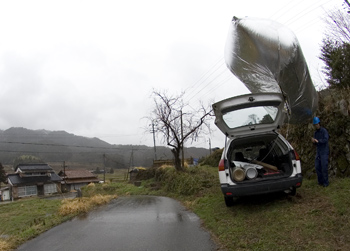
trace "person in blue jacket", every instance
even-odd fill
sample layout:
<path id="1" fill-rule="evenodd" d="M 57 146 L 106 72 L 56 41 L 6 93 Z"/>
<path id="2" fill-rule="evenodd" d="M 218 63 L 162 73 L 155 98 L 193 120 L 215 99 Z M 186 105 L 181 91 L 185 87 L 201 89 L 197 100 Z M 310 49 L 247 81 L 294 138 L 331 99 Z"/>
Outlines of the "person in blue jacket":
<path id="1" fill-rule="evenodd" d="M 318 184 L 322 186 L 326 187 L 329 185 L 328 174 L 328 170 L 329 148 L 329 143 L 328 145 L 329 136 L 328 132 L 323 126 L 322 128 L 320 124 L 320 120 L 318 117 L 314 117 L 313 120 L 313 125 L 314 125 L 316 129 L 314 133 L 314 137 L 312 139 L 312 143 L 316 146 L 317 150 L 316 152 L 315 167 L 318 179 Z"/>

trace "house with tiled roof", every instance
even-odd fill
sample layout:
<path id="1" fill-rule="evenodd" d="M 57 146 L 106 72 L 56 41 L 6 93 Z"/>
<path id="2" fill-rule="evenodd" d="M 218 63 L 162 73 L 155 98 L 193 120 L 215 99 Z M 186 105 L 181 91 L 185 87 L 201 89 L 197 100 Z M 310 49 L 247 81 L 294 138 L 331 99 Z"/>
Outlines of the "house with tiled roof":
<path id="1" fill-rule="evenodd" d="M 61 170 L 58 174 L 62 179 L 62 187 L 63 191 L 67 192 L 81 188 L 81 187 L 89 184 L 90 183 L 97 183 L 100 181 L 98 177 L 90 171 L 82 169 L 69 169 L 71 170 L 64 169 L 66 170 Z"/>
<path id="2" fill-rule="evenodd" d="M 47 164 L 40 163 L 38 164 L 19 164 L 15 169 L 15 174 L 7 174 L 8 184 L 10 188 L 10 194 L 12 199 L 14 199 L 31 196 L 42 196 L 56 193 L 61 192 L 61 184 L 62 178 L 57 175 L 51 167 Z"/>

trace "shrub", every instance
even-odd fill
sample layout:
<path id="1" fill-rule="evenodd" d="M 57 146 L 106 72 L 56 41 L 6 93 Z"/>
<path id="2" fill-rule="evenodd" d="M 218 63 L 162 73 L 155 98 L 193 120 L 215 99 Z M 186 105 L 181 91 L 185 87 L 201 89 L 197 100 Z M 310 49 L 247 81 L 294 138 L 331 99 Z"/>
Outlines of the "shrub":
<path id="1" fill-rule="evenodd" d="M 215 151 L 208 156 L 206 157 L 202 160 L 200 162 L 201 165 L 206 165 L 214 167 L 217 167 L 221 158 L 223 150 L 224 149 L 219 149 Z"/>
<path id="2" fill-rule="evenodd" d="M 210 172 L 206 169 L 199 167 L 189 167 L 183 172 L 176 171 L 174 168 L 158 168 L 156 171 L 155 180 L 161 182 L 164 190 L 171 193 L 175 193 L 181 195 L 194 195 L 198 193 L 204 189 L 213 186 L 213 184 L 217 183 L 217 178 L 215 174 Z"/>

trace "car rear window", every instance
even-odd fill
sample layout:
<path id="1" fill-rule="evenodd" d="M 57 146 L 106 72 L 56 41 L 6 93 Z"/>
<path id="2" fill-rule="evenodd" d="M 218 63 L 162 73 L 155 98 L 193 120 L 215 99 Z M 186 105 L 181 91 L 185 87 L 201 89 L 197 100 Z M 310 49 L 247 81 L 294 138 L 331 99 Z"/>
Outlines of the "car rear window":
<path id="1" fill-rule="evenodd" d="M 250 107 L 237 110 L 231 111 L 228 112 L 223 115 L 223 119 L 224 121 L 230 129 L 239 127 L 243 126 L 261 124 L 270 124 L 274 122 L 276 118 L 278 112 L 278 108 L 274 106 L 261 106 L 257 107 Z"/>

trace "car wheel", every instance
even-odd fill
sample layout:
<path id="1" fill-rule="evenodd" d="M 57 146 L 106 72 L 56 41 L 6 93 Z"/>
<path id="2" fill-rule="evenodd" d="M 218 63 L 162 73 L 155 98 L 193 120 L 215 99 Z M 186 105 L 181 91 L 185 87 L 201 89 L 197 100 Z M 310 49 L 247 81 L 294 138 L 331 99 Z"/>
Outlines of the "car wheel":
<path id="1" fill-rule="evenodd" d="M 227 207 L 231 207 L 235 204 L 234 203 L 233 197 L 226 197 L 225 195 L 224 200 L 225 198 L 225 203 Z"/>
<path id="2" fill-rule="evenodd" d="M 294 188 L 291 188 L 290 193 L 291 196 L 295 196 L 296 194 L 296 187 L 292 187 Z"/>

